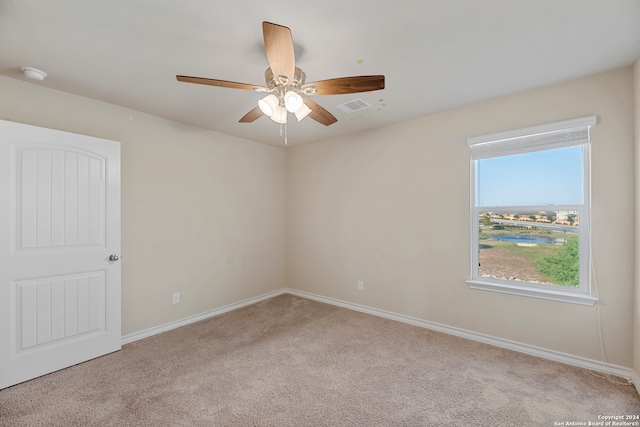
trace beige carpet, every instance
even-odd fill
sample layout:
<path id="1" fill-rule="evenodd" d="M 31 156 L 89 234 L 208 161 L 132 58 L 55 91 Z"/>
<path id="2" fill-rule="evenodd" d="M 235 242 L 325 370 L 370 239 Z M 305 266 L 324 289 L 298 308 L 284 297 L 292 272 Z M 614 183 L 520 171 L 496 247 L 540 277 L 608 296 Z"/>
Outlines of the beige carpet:
<path id="1" fill-rule="evenodd" d="M 592 375 L 588 371 L 290 295 L 281 296 L 124 346 L 122 351 L 0 391 L 0 426 L 408 426 L 554 426 L 554 422 L 597 422 L 599 415 L 640 414 L 640 398 L 632 386 L 618 386 Z"/>

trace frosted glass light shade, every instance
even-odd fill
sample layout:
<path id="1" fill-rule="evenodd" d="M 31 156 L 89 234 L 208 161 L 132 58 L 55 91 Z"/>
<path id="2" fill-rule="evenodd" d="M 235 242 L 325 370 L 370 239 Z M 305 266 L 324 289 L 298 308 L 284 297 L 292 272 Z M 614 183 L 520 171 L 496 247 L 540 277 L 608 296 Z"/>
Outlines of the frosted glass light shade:
<path id="1" fill-rule="evenodd" d="M 297 117 L 298 122 L 300 121 L 308 115 L 312 111 L 307 105 L 303 103 L 302 107 L 296 112 L 295 113 L 296 119 Z"/>
<path id="2" fill-rule="evenodd" d="M 288 111 L 294 113 L 298 112 L 304 104 L 302 97 L 294 91 L 287 91 L 284 96 L 285 106 Z"/>
<path id="3" fill-rule="evenodd" d="M 283 107 L 278 105 L 273 109 L 273 113 L 270 117 L 274 122 L 281 123 L 281 124 L 286 123 L 287 119 L 287 110 Z"/>
<path id="4" fill-rule="evenodd" d="M 277 97 L 273 94 L 268 94 L 265 98 L 258 100 L 258 105 L 261 111 L 266 115 L 270 117 L 272 116 L 275 110 L 279 105 L 279 101 Z"/>

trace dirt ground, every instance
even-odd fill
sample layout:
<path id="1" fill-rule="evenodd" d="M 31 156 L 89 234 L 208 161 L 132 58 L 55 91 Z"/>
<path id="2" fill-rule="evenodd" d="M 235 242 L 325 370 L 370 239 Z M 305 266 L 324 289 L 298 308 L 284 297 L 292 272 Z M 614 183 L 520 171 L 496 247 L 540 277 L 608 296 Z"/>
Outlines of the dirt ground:
<path id="1" fill-rule="evenodd" d="M 495 248 L 480 249 L 479 256 L 480 267 L 479 270 L 480 276 L 509 280 L 518 280 L 536 283 L 549 283 L 548 279 L 544 276 L 540 274 L 536 266 L 531 262 L 525 259 L 507 254 Z"/>

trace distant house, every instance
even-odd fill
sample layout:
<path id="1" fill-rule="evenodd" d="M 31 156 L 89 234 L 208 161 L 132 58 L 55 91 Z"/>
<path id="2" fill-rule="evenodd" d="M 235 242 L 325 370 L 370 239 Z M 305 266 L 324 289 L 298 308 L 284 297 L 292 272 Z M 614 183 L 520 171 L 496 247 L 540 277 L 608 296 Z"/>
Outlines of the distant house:
<path id="1" fill-rule="evenodd" d="M 560 220 L 567 220 L 567 222 L 572 215 L 574 217 L 572 218 L 577 218 L 579 212 L 575 211 L 556 211 L 556 219 L 557 217 L 556 223 Z"/>

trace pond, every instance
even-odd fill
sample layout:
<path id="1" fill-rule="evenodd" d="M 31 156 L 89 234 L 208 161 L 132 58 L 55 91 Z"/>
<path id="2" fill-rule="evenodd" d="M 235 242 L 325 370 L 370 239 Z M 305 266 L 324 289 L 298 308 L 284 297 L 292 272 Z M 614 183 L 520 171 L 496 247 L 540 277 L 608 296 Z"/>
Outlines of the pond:
<path id="1" fill-rule="evenodd" d="M 504 241 L 515 243 L 543 244 L 553 244 L 560 243 L 557 239 L 549 237 L 544 237 L 532 235 L 489 235 L 489 237 L 495 240 Z"/>

